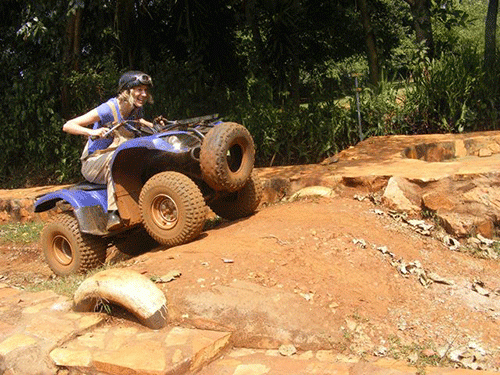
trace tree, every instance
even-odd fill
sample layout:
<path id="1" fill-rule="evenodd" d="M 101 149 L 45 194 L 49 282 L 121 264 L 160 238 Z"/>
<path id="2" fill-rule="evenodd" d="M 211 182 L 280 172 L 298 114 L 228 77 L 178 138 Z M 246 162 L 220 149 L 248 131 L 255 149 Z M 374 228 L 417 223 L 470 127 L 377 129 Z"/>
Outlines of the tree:
<path id="1" fill-rule="evenodd" d="M 498 0 L 489 0 L 487 14 L 485 24 L 485 43 L 484 62 L 485 72 L 487 73 L 492 71 L 496 65 L 496 23 L 498 11 Z"/>
<path id="2" fill-rule="evenodd" d="M 428 56 L 432 58 L 434 55 L 434 43 L 433 39 L 431 15 L 430 6 L 430 0 L 404 0 L 410 7 L 410 11 L 412 15 L 417 44 L 424 44 L 426 47 Z"/>
<path id="3" fill-rule="evenodd" d="M 67 79 L 70 75 L 72 70 L 78 70 L 81 51 L 81 31 L 82 17 L 84 5 L 83 2 L 77 2 L 69 9 L 66 24 L 66 31 L 64 45 L 63 62 L 64 60 L 64 69 L 63 76 Z M 70 91 L 67 81 L 62 86 L 61 98 L 62 114 L 64 118 L 70 118 L 70 108 L 71 98 Z"/>
<path id="4" fill-rule="evenodd" d="M 136 16 L 135 7 L 135 0 L 116 0 L 115 13 L 115 19 L 114 21 L 119 43 L 119 48 L 121 59 L 121 63 L 126 66 L 133 68 L 136 64 L 136 46 L 138 41 L 137 34 L 138 30 L 135 20 Z"/>
<path id="5" fill-rule="evenodd" d="M 378 56 L 374 31 L 371 25 L 370 17 L 367 2 L 366 0 L 359 0 L 359 5 L 363 27 L 365 34 L 365 40 L 367 51 L 368 61 L 370 76 L 370 81 L 373 86 L 377 86 L 379 79 L 379 73 Z"/>

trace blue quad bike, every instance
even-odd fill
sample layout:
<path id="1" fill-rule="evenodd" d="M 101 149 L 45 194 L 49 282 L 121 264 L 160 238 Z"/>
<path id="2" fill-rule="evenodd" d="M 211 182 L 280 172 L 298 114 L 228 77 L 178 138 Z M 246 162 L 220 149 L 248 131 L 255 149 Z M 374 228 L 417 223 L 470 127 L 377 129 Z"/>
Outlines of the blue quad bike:
<path id="1" fill-rule="evenodd" d="M 192 119 L 173 121 L 154 121 L 154 130 L 134 127 L 138 136 L 123 143 L 116 149 L 111 165 L 112 177 L 115 188 L 119 214 L 123 224 L 121 228 L 111 232 L 107 230 L 107 191 L 105 185 L 97 185 L 85 182 L 38 197 L 35 203 L 35 212 L 41 212 L 56 208 L 58 212 L 45 225 L 41 235 L 41 244 L 47 264 L 55 274 L 62 276 L 84 272 L 105 263 L 108 245 L 130 242 L 140 246 L 140 242 L 146 237 L 169 247 L 186 243 L 197 238 L 203 229 L 208 213 L 207 206 L 221 218 L 233 220 L 252 215 L 256 211 L 262 196 L 262 183 L 253 171 L 255 151 L 252 136 L 244 126 L 236 123 L 218 121 L 216 114 Z"/>

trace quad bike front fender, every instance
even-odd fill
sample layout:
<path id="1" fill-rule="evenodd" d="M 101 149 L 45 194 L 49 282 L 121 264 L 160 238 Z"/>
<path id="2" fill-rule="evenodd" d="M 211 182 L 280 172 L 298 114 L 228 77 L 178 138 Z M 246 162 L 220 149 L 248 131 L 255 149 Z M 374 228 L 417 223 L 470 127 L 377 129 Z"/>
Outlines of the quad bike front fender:
<path id="1" fill-rule="evenodd" d="M 187 132 L 181 131 L 176 132 L 163 133 L 142 137 L 132 139 L 125 142 L 119 146 L 113 158 L 114 159 L 121 153 L 119 152 L 129 149 L 139 149 L 160 151 L 165 152 L 171 155 L 190 153 L 193 143 L 197 143 L 201 144 L 201 139 Z M 172 141 L 172 138 L 177 138 L 179 142 Z"/>
<path id="2" fill-rule="evenodd" d="M 186 132 L 179 131 L 174 133 L 153 135 L 129 140 L 119 146 L 113 156 L 111 168 L 117 203 L 121 218 L 126 225 L 132 226 L 142 222 L 139 206 L 139 196 L 145 182 L 153 175 L 169 168 L 173 168 L 177 165 L 192 161 L 194 151 L 201 143 L 200 139 Z"/>

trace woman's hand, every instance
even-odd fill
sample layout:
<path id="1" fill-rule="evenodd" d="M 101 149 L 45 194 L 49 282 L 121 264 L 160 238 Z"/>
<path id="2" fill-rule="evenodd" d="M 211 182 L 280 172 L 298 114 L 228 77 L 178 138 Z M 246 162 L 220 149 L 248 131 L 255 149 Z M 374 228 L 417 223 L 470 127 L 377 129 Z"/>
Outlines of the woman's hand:
<path id="1" fill-rule="evenodd" d="M 141 125 L 144 125 L 150 128 L 153 128 L 153 123 L 150 122 L 142 118 L 141 118 L 138 120 Z"/>
<path id="2" fill-rule="evenodd" d="M 100 127 L 102 128 L 92 129 L 88 129 L 89 133 L 90 133 L 89 135 L 93 138 L 104 138 L 109 130 L 109 129 L 105 127 Z"/>

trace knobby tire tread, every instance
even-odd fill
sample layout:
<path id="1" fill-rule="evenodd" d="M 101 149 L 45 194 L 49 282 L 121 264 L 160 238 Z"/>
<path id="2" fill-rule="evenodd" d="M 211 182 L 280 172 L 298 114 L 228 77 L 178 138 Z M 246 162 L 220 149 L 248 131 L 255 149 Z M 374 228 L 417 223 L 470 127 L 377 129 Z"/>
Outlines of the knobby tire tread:
<path id="1" fill-rule="evenodd" d="M 200 152 L 200 165 L 202 172 L 204 181 L 211 187 L 216 190 L 235 192 L 244 186 L 252 171 L 255 157 L 254 143 L 250 133 L 245 127 L 237 123 L 227 122 L 216 126 L 208 133 L 203 142 Z M 237 173 L 230 171 L 227 164 L 226 155 L 229 145 L 236 139 L 243 140 L 244 147 L 242 159 L 242 166 Z"/>
<path id="2" fill-rule="evenodd" d="M 144 186 L 141 192 L 139 202 L 141 209 L 142 220 L 147 231 L 154 240 L 161 244 L 169 246 L 174 246 L 186 243 L 193 240 L 201 234 L 206 218 L 206 207 L 204 199 L 200 190 L 194 182 L 189 177 L 177 172 L 162 172 L 150 178 Z M 184 210 L 185 222 L 181 230 L 175 229 L 173 237 L 168 237 L 162 236 L 162 233 L 157 233 L 149 224 L 148 211 L 145 200 L 151 190 L 161 186 L 174 190 L 181 198 L 181 202 L 176 202 L 177 204 L 182 203 Z"/>
<path id="3" fill-rule="evenodd" d="M 55 230 L 62 231 L 58 227 L 64 228 L 68 230 L 73 238 L 68 238 L 69 243 L 73 242 L 73 251 L 80 254 L 80 262 L 72 267 L 59 266 L 55 260 L 54 263 L 48 261 L 49 265 L 53 272 L 59 275 L 64 275 L 76 273 L 84 273 L 89 270 L 100 266 L 105 262 L 107 246 L 107 242 L 102 238 L 88 234 L 80 233 L 78 221 L 71 212 L 65 212 L 55 215 L 46 225 L 42 234 L 42 243 L 47 244 L 48 236 L 52 236 Z M 75 255 L 73 261 L 75 261 Z"/>
<path id="4" fill-rule="evenodd" d="M 253 172 L 244 187 L 238 191 L 215 201 L 209 204 L 209 206 L 215 214 L 225 219 L 234 220 L 246 217 L 254 214 L 262 198 L 263 192 L 263 186 L 262 182 L 255 172 Z"/>

